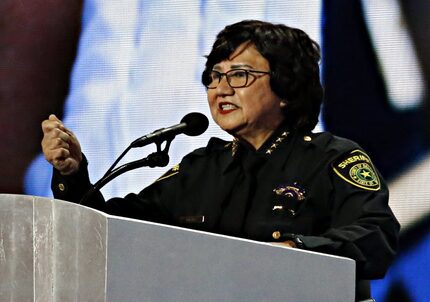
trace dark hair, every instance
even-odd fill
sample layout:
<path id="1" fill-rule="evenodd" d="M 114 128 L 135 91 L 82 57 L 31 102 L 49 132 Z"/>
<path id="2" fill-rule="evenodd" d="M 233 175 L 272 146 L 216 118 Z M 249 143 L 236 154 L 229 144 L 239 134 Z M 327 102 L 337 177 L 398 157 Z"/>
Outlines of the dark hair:
<path id="1" fill-rule="evenodd" d="M 214 65 L 228 58 L 236 49 L 241 44 L 248 41 L 252 43 L 264 58 L 268 60 L 271 71 L 270 85 L 274 93 L 287 103 L 284 112 L 287 122 L 291 128 L 306 130 L 312 130 L 317 123 L 323 96 L 323 91 L 320 81 L 319 69 L 320 51 L 319 45 L 300 29 L 292 28 L 284 25 L 254 20 L 245 20 L 225 27 L 217 36 L 211 52 L 207 57 L 206 65 L 202 75 L 202 84 L 207 85 L 209 81 L 209 75 Z"/>

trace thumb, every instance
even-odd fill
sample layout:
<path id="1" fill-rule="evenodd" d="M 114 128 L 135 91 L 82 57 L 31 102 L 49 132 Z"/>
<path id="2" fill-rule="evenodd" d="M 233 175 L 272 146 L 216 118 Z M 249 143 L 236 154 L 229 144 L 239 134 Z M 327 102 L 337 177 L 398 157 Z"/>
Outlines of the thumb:
<path id="1" fill-rule="evenodd" d="M 50 114 L 49 116 L 49 120 L 54 121 L 56 121 L 62 124 L 61 120 L 57 118 L 55 114 Z"/>
<path id="2" fill-rule="evenodd" d="M 59 128 L 64 131 L 67 132 L 68 130 L 64 125 L 62 121 L 61 120 L 57 118 L 55 114 L 51 114 L 50 116 L 49 114 L 49 120 L 55 122 L 57 122 L 59 124 Z"/>

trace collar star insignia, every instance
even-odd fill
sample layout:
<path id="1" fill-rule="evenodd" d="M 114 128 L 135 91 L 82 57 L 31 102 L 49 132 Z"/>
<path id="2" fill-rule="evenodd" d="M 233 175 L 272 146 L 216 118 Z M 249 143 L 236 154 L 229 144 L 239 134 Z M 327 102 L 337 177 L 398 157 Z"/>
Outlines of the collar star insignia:
<path id="1" fill-rule="evenodd" d="M 284 131 L 280 136 L 275 139 L 274 143 L 267 149 L 265 153 L 269 155 L 271 155 L 274 151 L 280 144 L 281 143 L 286 139 L 289 133 L 290 132 Z"/>
<path id="2" fill-rule="evenodd" d="M 286 139 L 289 134 L 290 133 L 286 131 L 276 138 L 274 142 L 270 145 L 270 147 L 266 149 L 265 154 L 271 155 L 278 146 Z M 233 157 L 234 157 L 237 152 L 239 145 L 239 140 L 236 138 L 234 138 L 232 142 L 225 145 L 225 147 L 230 147 L 231 144 L 231 153 Z"/>
<path id="3" fill-rule="evenodd" d="M 231 144 L 231 148 L 232 156 L 234 157 L 237 151 L 239 144 L 238 139 L 236 138 L 234 138 Z"/>

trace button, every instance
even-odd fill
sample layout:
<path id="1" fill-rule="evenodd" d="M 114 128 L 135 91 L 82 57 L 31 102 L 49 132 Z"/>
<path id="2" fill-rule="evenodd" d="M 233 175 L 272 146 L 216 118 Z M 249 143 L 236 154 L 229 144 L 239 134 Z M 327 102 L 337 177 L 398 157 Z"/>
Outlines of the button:
<path id="1" fill-rule="evenodd" d="M 276 231 L 272 233 L 272 237 L 276 240 L 279 240 L 277 239 L 281 238 L 281 233 L 280 231 Z"/>
<path id="2" fill-rule="evenodd" d="M 312 140 L 313 139 L 309 136 L 304 136 L 303 140 L 304 138 L 304 141 L 308 142 Z"/>
<path id="3" fill-rule="evenodd" d="M 58 189 L 63 192 L 64 190 L 65 192 L 65 185 L 63 183 L 59 183 L 58 185 Z"/>

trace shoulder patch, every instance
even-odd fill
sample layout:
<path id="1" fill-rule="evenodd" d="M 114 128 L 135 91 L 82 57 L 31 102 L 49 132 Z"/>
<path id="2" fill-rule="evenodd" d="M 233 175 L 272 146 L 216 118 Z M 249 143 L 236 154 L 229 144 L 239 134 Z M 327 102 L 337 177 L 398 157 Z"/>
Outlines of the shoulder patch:
<path id="1" fill-rule="evenodd" d="M 179 173 L 179 164 L 178 164 L 174 166 L 160 177 L 154 182 L 157 182 L 166 179 Z"/>
<path id="2" fill-rule="evenodd" d="M 332 165 L 333 170 L 340 178 L 349 183 L 357 187 L 368 190 L 375 191 L 380 190 L 380 181 L 375 169 L 368 155 L 360 150 L 356 149 L 338 158 Z"/>

